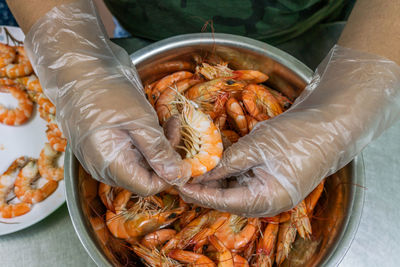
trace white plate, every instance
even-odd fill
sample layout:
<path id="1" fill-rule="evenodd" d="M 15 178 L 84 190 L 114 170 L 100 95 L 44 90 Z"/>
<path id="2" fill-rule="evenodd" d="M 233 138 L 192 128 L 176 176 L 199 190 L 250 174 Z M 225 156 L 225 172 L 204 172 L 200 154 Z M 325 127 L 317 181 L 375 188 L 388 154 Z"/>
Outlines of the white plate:
<path id="1" fill-rule="evenodd" d="M 48 142 L 45 134 L 46 126 L 46 122 L 40 117 L 35 104 L 34 111 L 30 120 L 26 123 L 20 126 L 8 126 L 0 123 L 0 174 L 2 174 L 15 159 L 21 156 L 25 156 L 32 157 L 37 159 L 45 143 Z M 45 218 L 62 205 L 65 201 L 65 190 L 64 181 L 60 181 L 58 187 L 55 192 L 44 201 L 33 205 L 31 211 L 24 215 L 9 219 L 0 218 L 0 236 L 18 231 L 34 224 Z M 22 31 L 16 27 L 6 27 L 11 34 L 18 40 L 23 41 L 25 36 Z M 8 103 L 8 106 L 18 102 L 9 94 L 0 93 L 0 104 L 4 104 Z M 0 42 L 7 43 L 7 39 L 3 28 L 0 33 Z M 14 45 L 10 41 L 9 44 Z"/>

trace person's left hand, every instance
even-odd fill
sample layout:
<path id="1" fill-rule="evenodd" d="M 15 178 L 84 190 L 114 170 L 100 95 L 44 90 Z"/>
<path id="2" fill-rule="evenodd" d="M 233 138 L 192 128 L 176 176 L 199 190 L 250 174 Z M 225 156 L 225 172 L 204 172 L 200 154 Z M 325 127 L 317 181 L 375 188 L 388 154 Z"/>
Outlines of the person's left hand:
<path id="1" fill-rule="evenodd" d="M 380 57 L 341 47 L 336 46 L 320 65 L 311 83 L 290 109 L 277 117 L 258 123 L 251 133 L 241 138 L 224 152 L 223 159 L 215 169 L 194 180 L 200 183 L 187 184 L 179 188 L 184 200 L 212 208 L 250 217 L 263 216 L 271 216 L 294 207 L 310 193 L 320 182 L 325 177 L 337 171 L 348 163 L 370 142 L 396 121 L 400 114 L 400 67 L 393 62 Z M 225 184 L 207 183 L 211 181 L 219 180 L 236 175 L 236 182 Z"/>

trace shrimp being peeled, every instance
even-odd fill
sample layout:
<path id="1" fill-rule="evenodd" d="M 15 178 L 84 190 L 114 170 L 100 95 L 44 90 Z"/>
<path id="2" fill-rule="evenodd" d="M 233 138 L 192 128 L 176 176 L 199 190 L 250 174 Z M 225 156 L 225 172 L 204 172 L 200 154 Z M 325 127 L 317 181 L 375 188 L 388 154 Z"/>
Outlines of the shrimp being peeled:
<path id="1" fill-rule="evenodd" d="M 176 146 L 182 149 L 186 152 L 186 158 L 183 160 L 189 162 L 191 166 L 192 178 L 201 175 L 214 168 L 219 162 L 221 158 L 223 150 L 221 135 L 218 129 L 214 124 L 210 117 L 201 111 L 195 108 L 195 104 L 185 98 L 184 96 L 180 95 L 178 101 L 182 107 L 181 120 L 182 121 L 181 132 L 184 146 Z"/>

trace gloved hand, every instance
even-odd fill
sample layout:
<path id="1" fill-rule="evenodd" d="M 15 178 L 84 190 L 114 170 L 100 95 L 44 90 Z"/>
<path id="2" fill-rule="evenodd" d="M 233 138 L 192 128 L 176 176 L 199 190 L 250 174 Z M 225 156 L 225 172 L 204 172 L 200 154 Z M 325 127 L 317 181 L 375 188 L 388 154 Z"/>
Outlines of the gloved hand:
<path id="1" fill-rule="evenodd" d="M 142 196 L 154 194 L 164 189 L 167 185 L 160 177 L 172 183 L 183 183 L 190 177 L 190 167 L 185 167 L 184 163 L 165 137 L 162 129 L 159 125 L 156 113 L 145 98 L 139 77 L 127 53 L 122 49 L 109 41 L 101 24 L 92 1 L 80 1 L 54 8 L 36 22 L 26 37 L 25 44 L 28 55 L 44 89 L 45 93 L 56 106 L 57 112 L 56 116 L 62 131 L 66 137 L 72 150 L 82 165 L 94 178 L 114 186 L 121 186 Z"/>
<path id="2" fill-rule="evenodd" d="M 220 210 L 251 217 L 262 216 L 271 216 L 294 207 L 314 189 L 323 178 L 335 172 L 347 164 L 370 142 L 396 121 L 400 114 L 400 67 L 393 62 L 377 56 L 341 47 L 335 46 L 330 53 L 317 69 L 312 81 L 290 109 L 279 116 L 257 124 L 253 130 L 225 151 L 221 163 L 212 171 L 196 180 L 201 183 L 187 184 L 179 189 L 184 200 Z M 219 180 L 231 176 L 237 176 L 236 182 L 224 186 L 206 181 Z"/>

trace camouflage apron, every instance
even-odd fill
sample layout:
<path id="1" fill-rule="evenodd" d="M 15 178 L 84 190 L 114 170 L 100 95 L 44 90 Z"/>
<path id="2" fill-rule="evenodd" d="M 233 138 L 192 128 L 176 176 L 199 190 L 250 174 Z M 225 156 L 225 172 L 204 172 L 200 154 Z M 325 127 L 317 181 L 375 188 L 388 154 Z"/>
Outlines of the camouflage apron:
<path id="1" fill-rule="evenodd" d="M 333 21 L 343 16 L 345 6 L 350 0 L 229 0 L 153 0 L 104 0 L 108 7 L 124 28 L 134 36 L 154 41 L 180 34 L 201 32 L 208 25 L 207 31 L 211 31 L 211 21 L 215 32 L 235 34 L 245 36 L 274 44 L 278 44 L 297 37 L 318 23 Z"/>

